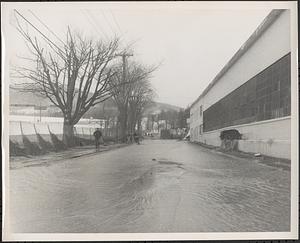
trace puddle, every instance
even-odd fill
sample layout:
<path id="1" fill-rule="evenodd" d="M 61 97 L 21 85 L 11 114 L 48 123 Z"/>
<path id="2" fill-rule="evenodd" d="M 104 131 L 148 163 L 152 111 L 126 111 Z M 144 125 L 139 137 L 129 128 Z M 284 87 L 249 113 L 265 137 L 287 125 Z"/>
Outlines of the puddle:
<path id="1" fill-rule="evenodd" d="M 162 160 L 158 160 L 158 163 L 162 164 L 173 165 L 177 165 L 178 167 L 184 165 L 181 163 L 172 161 Z"/>

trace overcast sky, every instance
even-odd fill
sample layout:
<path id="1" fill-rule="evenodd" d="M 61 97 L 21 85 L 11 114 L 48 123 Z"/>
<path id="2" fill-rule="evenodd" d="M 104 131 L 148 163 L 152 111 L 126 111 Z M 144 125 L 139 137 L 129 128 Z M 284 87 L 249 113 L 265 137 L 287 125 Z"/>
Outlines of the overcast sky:
<path id="1" fill-rule="evenodd" d="M 160 67 L 153 75 L 152 82 L 157 94 L 157 101 L 163 102 L 178 106 L 185 107 L 196 99 L 209 83 L 255 30 L 271 10 L 271 7 L 257 8 L 233 5 L 219 6 L 215 4 L 208 5 L 203 3 L 156 3 L 114 3 L 109 5 L 101 3 L 78 4 L 72 3 L 27 4 L 22 6 L 16 4 L 15 8 L 54 41 L 58 41 L 56 37 L 47 30 L 32 14 L 29 9 L 57 35 L 63 39 L 68 25 L 72 28 L 80 31 L 85 35 L 92 36 L 96 38 L 108 38 L 116 33 L 122 37 L 124 45 L 134 42 L 134 56 L 129 59 L 139 60 L 148 65 L 162 63 Z M 8 45 L 13 46 L 11 62 L 17 63 L 16 55 L 25 54 L 26 47 L 21 37 L 12 27 L 9 31 L 10 36 Z"/>

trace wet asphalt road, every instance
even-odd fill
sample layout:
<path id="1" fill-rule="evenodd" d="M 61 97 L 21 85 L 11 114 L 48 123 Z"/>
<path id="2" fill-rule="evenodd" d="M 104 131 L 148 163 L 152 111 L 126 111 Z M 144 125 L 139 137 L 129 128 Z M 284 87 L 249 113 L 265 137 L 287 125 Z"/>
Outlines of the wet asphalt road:
<path id="1" fill-rule="evenodd" d="M 11 231 L 16 232 L 65 233 L 96 233 L 108 232 L 112 233 L 137 232 L 141 233 L 164 232 L 222 232 L 289 231 L 290 213 L 290 171 L 262 164 L 249 160 L 229 157 L 189 143 L 169 140 L 143 141 L 141 145 L 133 145 L 115 150 L 59 162 L 48 166 L 29 167 L 10 171 L 10 189 Z"/>

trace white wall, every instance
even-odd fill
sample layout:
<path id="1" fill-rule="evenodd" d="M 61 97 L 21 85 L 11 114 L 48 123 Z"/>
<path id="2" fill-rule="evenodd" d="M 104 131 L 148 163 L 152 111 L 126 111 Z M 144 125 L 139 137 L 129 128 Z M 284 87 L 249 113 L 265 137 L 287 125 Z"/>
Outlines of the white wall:
<path id="1" fill-rule="evenodd" d="M 275 157 L 289 159 L 291 158 L 291 143 L 290 139 L 291 129 L 291 121 L 290 117 L 284 117 L 282 118 L 274 119 L 266 121 L 262 121 L 248 124 L 233 126 L 204 133 L 198 141 L 207 144 L 216 146 L 220 146 L 221 144 L 220 134 L 222 130 L 229 129 L 237 129 L 242 135 L 242 140 L 239 140 L 239 150 L 247 152 L 255 153 L 259 153 L 270 156 Z"/>
<path id="2" fill-rule="evenodd" d="M 35 126 L 38 133 L 41 134 L 49 134 L 48 125 L 51 132 L 57 135 L 63 134 L 63 117 L 43 117 L 41 122 L 36 121 L 39 117 L 32 116 L 10 115 L 9 118 L 9 136 L 21 136 L 21 128 L 20 123 L 21 123 L 24 135 L 35 135 L 36 133 L 34 127 Z M 81 119 L 75 126 L 76 130 L 78 134 L 90 134 L 90 131 L 94 131 L 98 127 L 100 127 L 100 122 L 102 121 L 102 128 L 104 128 L 104 120 L 96 119 L 91 120 L 89 119 Z"/>
<path id="3" fill-rule="evenodd" d="M 205 110 L 218 101 L 243 84 L 285 55 L 289 53 L 291 49 L 290 44 L 290 14 L 289 10 L 285 10 L 274 22 L 244 54 L 221 78 L 208 92 L 202 99 L 201 104 L 199 100 L 191 109 L 191 113 L 203 103 L 203 110 Z"/>
<path id="4" fill-rule="evenodd" d="M 291 49 L 290 44 L 290 11 L 286 9 L 256 41 L 218 81 L 208 92 L 205 96 L 201 97 L 191 108 L 191 141 L 205 142 L 212 145 L 220 146 L 221 141 L 219 137 L 220 131 L 226 128 L 213 131 L 200 135 L 196 128 L 203 123 L 203 117 L 199 117 L 198 110 L 201 104 L 204 111 L 221 99 L 252 78 L 285 55 L 289 53 Z M 290 158 L 290 119 L 274 119 L 277 121 L 270 121 L 261 122 L 239 126 L 233 128 L 239 127 L 239 131 L 245 135 L 244 140 L 240 141 L 239 146 L 240 150 L 248 152 L 259 152 L 271 156 L 277 157 Z M 272 139 L 272 144 L 270 139 Z"/>
<path id="5" fill-rule="evenodd" d="M 291 49 L 290 44 L 290 15 L 288 10 L 285 10 L 274 22 L 246 52 L 221 78 L 205 96 L 203 101 L 205 110 L 218 101 L 262 71 L 282 57 L 290 52 Z"/>
<path id="6" fill-rule="evenodd" d="M 202 116 L 200 116 L 200 107 L 202 103 L 202 99 L 200 97 L 200 100 L 195 104 L 191 107 L 190 114 L 191 114 L 190 119 L 191 138 L 191 141 L 198 141 L 200 138 L 199 128 L 203 123 L 203 113 L 202 111 Z M 203 107 L 202 108 L 203 110 Z"/>

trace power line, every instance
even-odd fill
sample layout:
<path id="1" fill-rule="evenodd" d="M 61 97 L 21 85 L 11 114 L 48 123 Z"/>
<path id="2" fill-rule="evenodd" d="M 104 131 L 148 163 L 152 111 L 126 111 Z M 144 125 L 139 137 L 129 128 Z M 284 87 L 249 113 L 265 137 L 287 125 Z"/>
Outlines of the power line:
<path id="1" fill-rule="evenodd" d="M 117 20 L 116 19 L 114 14 L 112 10 L 110 10 L 110 12 L 113 18 L 115 24 L 119 30 L 122 35 L 123 33 L 119 25 Z"/>
<path id="2" fill-rule="evenodd" d="M 39 33 L 49 42 L 54 46 L 61 52 L 64 53 L 61 49 L 46 36 L 36 27 L 28 20 L 19 12 L 15 9 L 13 10 L 22 18 L 31 26 Z"/>
<path id="3" fill-rule="evenodd" d="M 101 14 L 102 14 L 109 27 L 113 34 L 117 34 L 116 33 L 115 29 L 119 29 L 120 30 L 121 38 L 124 38 L 124 34 L 120 27 L 120 26 L 117 21 L 111 9 L 110 12 L 112 16 L 114 22 L 117 27 L 118 28 L 114 28 L 111 26 L 113 26 L 109 20 L 104 13 L 103 9 L 102 11 L 101 9 Z M 92 19 L 93 17 L 94 22 L 97 23 L 98 23 L 98 21 L 94 16 L 94 14 L 93 16 L 91 12 L 90 15 Z M 129 48 L 125 46 L 123 48 L 125 49 Z M 100 25 L 99 26 L 100 28 Z"/>
<path id="4" fill-rule="evenodd" d="M 108 24 L 108 25 L 113 33 L 114 35 L 115 33 L 114 28 L 113 30 L 111 23 L 110 25 L 110 20 L 109 22 L 105 15 L 103 11 L 101 9 L 101 12 L 104 18 Z"/>
<path id="5" fill-rule="evenodd" d="M 99 25 L 99 27 L 102 31 L 101 23 L 100 25 L 97 19 L 92 13 L 93 12 L 89 12 L 90 14 L 90 15 L 96 24 L 98 27 Z M 107 34 L 106 31 L 103 30 L 104 33 Z"/>
<path id="6" fill-rule="evenodd" d="M 64 44 L 66 43 L 53 32 L 55 31 L 53 31 L 43 22 L 41 20 L 37 15 L 32 12 L 34 11 L 28 10 L 43 26 L 47 28 L 47 30 L 51 32 L 61 43 L 63 43 L 64 46 L 67 46 L 67 44 Z M 67 60 L 64 58 L 67 58 L 63 55 L 65 54 L 64 51 L 62 51 L 59 47 L 59 49 L 63 54 L 61 55 L 60 55 L 64 60 L 65 61 Z"/>
<path id="7" fill-rule="evenodd" d="M 32 27 L 41 35 L 42 35 L 45 40 L 49 43 L 49 42 L 59 50 L 61 52 L 57 53 L 54 49 L 55 48 L 51 48 L 65 61 L 66 61 L 66 57 L 64 56 L 64 52 L 51 40 L 44 34 L 35 26 L 28 20 L 19 12 L 15 9 L 13 10 Z M 52 31 L 50 29 L 49 27 L 49 29 L 56 37 L 56 34 Z M 94 76 L 93 79 L 96 79 Z M 82 68 L 83 70 L 83 67 L 79 67 Z M 51 46 L 50 43 L 49 45 Z"/>
<path id="8" fill-rule="evenodd" d="M 84 16 L 93 27 L 96 31 L 98 34 L 102 36 L 104 34 L 100 33 L 101 32 L 97 29 L 99 28 L 96 28 L 94 22 L 91 20 L 89 15 L 82 10 L 81 10 Z"/>
<path id="9" fill-rule="evenodd" d="M 65 45 L 64 41 L 61 40 L 48 26 L 38 17 L 37 16 L 37 15 L 32 12 L 34 11 L 28 10 L 43 26 L 47 28 L 47 30 L 51 32 L 55 37 Z"/>
<path id="10" fill-rule="evenodd" d="M 90 17 L 86 19 L 88 19 L 88 20 L 94 27 L 98 33 L 102 36 L 102 35 L 106 36 L 104 37 L 109 40 L 109 38 L 107 34 L 102 29 L 99 24 L 98 26 L 96 21 L 88 10 L 87 9 L 85 14 L 85 12 L 82 13 L 84 13 L 86 17 Z M 101 33 L 99 31 L 100 29 Z"/>
<path id="11" fill-rule="evenodd" d="M 125 38 L 125 34 L 127 34 L 123 32 L 119 24 L 118 23 L 118 22 L 112 10 L 109 10 L 111 14 L 114 24 L 115 22 L 115 26 L 117 26 L 118 31 L 119 29 L 120 35 L 120 39 Z M 131 44 L 126 45 L 128 46 L 123 45 L 123 49 L 125 50 L 128 49 Z"/>

